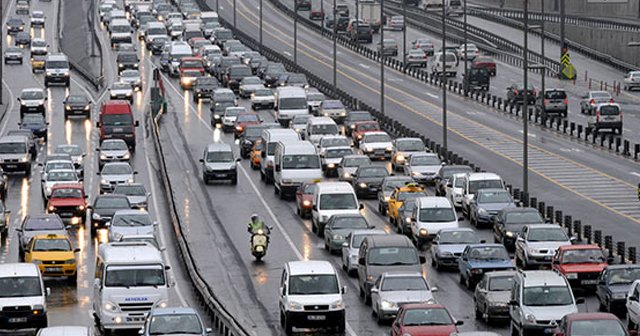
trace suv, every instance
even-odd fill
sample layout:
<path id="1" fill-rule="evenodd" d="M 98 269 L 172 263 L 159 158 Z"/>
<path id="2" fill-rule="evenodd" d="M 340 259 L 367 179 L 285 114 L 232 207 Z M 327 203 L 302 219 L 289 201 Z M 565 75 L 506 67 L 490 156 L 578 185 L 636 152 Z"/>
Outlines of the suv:
<path id="1" fill-rule="evenodd" d="M 449 75 L 455 77 L 457 73 L 458 58 L 454 52 L 447 52 L 443 55 L 442 51 L 434 54 L 431 69 L 431 74 L 434 76 L 445 76 Z"/>
<path id="2" fill-rule="evenodd" d="M 525 225 L 522 229 L 521 234 L 516 238 L 515 249 L 515 259 L 516 265 L 521 266 L 524 270 L 531 266 L 546 266 L 550 265 L 552 257 L 560 246 L 568 245 L 572 244 L 573 238 L 569 238 L 563 228 L 555 224 L 535 224 L 531 226 Z"/>
<path id="3" fill-rule="evenodd" d="M 568 112 L 568 100 L 567 95 L 564 89 L 557 89 L 545 89 L 542 95 L 537 98 L 536 107 L 542 114 L 543 118 L 547 118 L 547 115 L 552 114 L 557 114 L 566 119 Z"/>
<path id="4" fill-rule="evenodd" d="M 0 166 L 3 171 L 23 171 L 28 178 L 31 174 L 32 158 L 32 154 L 30 151 L 30 146 L 29 139 L 24 136 L 17 136 L 4 136 L 0 138 Z"/>
<path id="5" fill-rule="evenodd" d="M 202 164 L 203 174 L 203 181 L 208 185 L 210 180 L 221 179 L 229 179 L 233 185 L 237 184 L 237 164 L 240 160 L 240 158 L 235 159 L 231 146 L 223 143 L 209 144 L 204 152 L 203 158 L 199 160 Z"/>
<path id="6" fill-rule="evenodd" d="M 589 110 L 587 120 L 587 128 L 592 130 L 594 134 L 599 132 L 600 129 L 611 129 L 612 132 L 622 134 L 623 128 L 623 115 L 619 104 L 613 103 L 598 103 L 593 110 Z"/>
<path id="7" fill-rule="evenodd" d="M 582 303 L 583 299 L 575 299 L 568 281 L 559 272 L 548 271 L 518 271 L 514 277 L 511 294 L 509 315 L 511 320 L 511 329 L 513 334 L 521 335 L 533 333 L 543 334 L 547 331 L 553 331 L 557 326 L 559 320 L 566 315 L 578 312 L 576 303 Z"/>
<path id="8" fill-rule="evenodd" d="M 62 54 L 51 54 L 46 57 L 45 62 L 45 76 L 44 83 L 45 87 L 49 87 L 49 83 L 54 82 L 62 82 L 66 87 L 70 87 L 70 68 L 69 61 L 66 55 Z"/>
<path id="9" fill-rule="evenodd" d="M 50 289 L 44 287 L 44 283 L 40 272 L 37 265 L 30 263 L 8 263 L 0 265 L 0 281 L 8 288 L 14 288 L 13 292 L 0 298 L 0 311 L 1 309 L 0 329 L 6 330 L 10 329 L 45 328 L 48 326 L 46 296 L 50 295 Z"/>
<path id="10" fill-rule="evenodd" d="M 332 264 L 326 261 L 293 261 L 285 264 L 280 281 L 279 309 L 280 313 L 280 322 L 287 335 L 292 334 L 293 327 L 314 327 L 325 328 L 329 326 L 339 334 L 344 333 L 345 327 L 345 306 L 342 295 L 346 293 L 346 287 L 342 287 L 340 280 Z"/>

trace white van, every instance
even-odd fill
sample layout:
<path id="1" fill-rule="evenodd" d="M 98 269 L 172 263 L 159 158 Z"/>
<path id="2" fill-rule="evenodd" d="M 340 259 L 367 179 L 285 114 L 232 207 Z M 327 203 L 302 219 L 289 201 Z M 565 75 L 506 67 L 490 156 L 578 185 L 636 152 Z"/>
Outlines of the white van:
<path id="1" fill-rule="evenodd" d="M 304 115 L 308 114 L 308 108 L 306 92 L 303 88 L 299 87 L 284 86 L 277 88 L 276 95 L 276 101 L 275 105 L 276 117 L 279 123 L 285 127 L 287 127 L 294 115 Z"/>
<path id="2" fill-rule="evenodd" d="M 140 329 L 144 324 L 145 318 L 152 309 L 157 307 L 163 308 L 168 305 L 169 282 L 166 271 L 170 268 L 164 262 L 160 251 L 150 243 L 144 242 L 112 242 L 100 245 L 96 259 L 95 272 L 93 287 L 93 315 L 96 323 L 107 334 L 113 330 L 132 329 Z"/>
<path id="3" fill-rule="evenodd" d="M 457 215 L 454 207 L 446 197 L 439 197 L 429 196 L 416 199 L 416 204 L 411 215 L 411 221 L 410 225 L 411 237 L 415 244 L 419 247 L 433 239 L 438 231 L 442 229 L 458 228 L 459 226 Z"/>
<path id="4" fill-rule="evenodd" d="M 0 311 L 4 312 L 3 316 L 0 320 L 0 330 L 31 329 L 37 329 L 48 327 L 46 296 L 50 295 L 50 289 L 45 287 L 38 266 L 31 263 L 7 263 L 5 264 L 0 264 Z"/>
<path id="5" fill-rule="evenodd" d="M 209 22 L 219 22 L 219 16 L 217 12 L 213 11 L 203 11 L 202 13 L 201 11 L 200 20 L 202 21 L 203 25 Z"/>
<path id="6" fill-rule="evenodd" d="M 312 231 L 320 235 L 324 232 L 324 228 L 331 216 L 338 214 L 359 214 L 364 207 L 358 203 L 358 199 L 352 185 L 346 182 L 321 182 L 316 185 L 313 197 L 312 206 Z"/>
<path id="7" fill-rule="evenodd" d="M 299 186 L 306 182 L 322 179 L 322 171 L 320 161 L 320 157 L 316 152 L 315 147 L 309 141 L 303 141 L 287 142 L 281 141 L 277 143 L 274 155 L 274 182 L 275 192 L 280 194 L 281 199 L 288 194 L 294 194 L 297 190 Z"/>
<path id="8" fill-rule="evenodd" d="M 431 73 L 435 76 L 450 76 L 454 77 L 457 76 L 457 71 L 458 59 L 456 54 L 452 52 L 446 52 L 444 56 L 442 52 L 438 52 L 433 55 L 432 62 Z"/>
<path id="9" fill-rule="evenodd" d="M 146 44 L 150 44 L 154 38 L 159 37 L 166 37 L 168 34 L 167 30 L 164 24 L 160 22 L 149 22 L 146 24 L 146 28 L 144 31 L 144 39 Z"/>
<path id="10" fill-rule="evenodd" d="M 325 136 L 335 136 L 340 135 L 340 131 L 336 123 L 332 118 L 328 117 L 313 117 L 308 120 L 305 132 L 305 139 L 310 141 L 317 146 L 322 138 Z"/>
<path id="11" fill-rule="evenodd" d="M 300 141 L 299 133 L 292 129 L 265 129 L 262 134 L 261 141 L 263 145 L 263 149 L 261 152 L 260 168 L 261 180 L 268 182 L 273 181 L 274 155 L 277 142 Z"/>
<path id="12" fill-rule="evenodd" d="M 463 184 L 462 197 L 462 213 L 469 217 L 469 209 L 470 203 L 474 198 L 478 190 L 483 189 L 505 189 L 505 184 L 499 175 L 492 173 L 468 173 Z"/>
<path id="13" fill-rule="evenodd" d="M 114 48 L 121 43 L 132 43 L 132 38 L 133 30 L 129 21 L 123 18 L 121 19 L 115 19 L 111 20 L 109 29 L 110 33 L 110 39 L 111 47 Z"/>
<path id="14" fill-rule="evenodd" d="M 342 295 L 346 293 L 346 287 L 342 287 L 340 280 L 334 267 L 327 261 L 294 261 L 286 263 L 281 276 L 279 304 L 281 323 L 285 330 L 286 335 L 292 334 L 293 327 L 300 328 L 331 328 L 337 335 L 345 332 L 345 306 Z"/>
<path id="15" fill-rule="evenodd" d="M 179 76 L 179 70 L 180 62 L 183 57 L 189 57 L 193 56 L 193 52 L 191 46 L 187 42 L 177 41 L 170 44 L 169 49 L 169 74 L 174 77 Z"/>

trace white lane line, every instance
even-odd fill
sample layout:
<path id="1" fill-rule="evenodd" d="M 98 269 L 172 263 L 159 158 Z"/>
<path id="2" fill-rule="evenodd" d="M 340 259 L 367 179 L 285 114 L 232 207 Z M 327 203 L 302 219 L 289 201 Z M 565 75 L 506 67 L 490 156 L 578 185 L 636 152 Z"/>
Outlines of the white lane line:
<path id="1" fill-rule="evenodd" d="M 439 99 L 439 96 L 435 94 L 428 92 L 425 93 L 430 97 L 435 99 Z"/>
<path id="2" fill-rule="evenodd" d="M 359 63 L 359 66 L 365 69 L 369 69 L 371 67 L 362 63 Z"/>
<path id="3" fill-rule="evenodd" d="M 640 173 L 635 172 L 631 172 L 629 173 L 638 177 L 640 177 Z"/>

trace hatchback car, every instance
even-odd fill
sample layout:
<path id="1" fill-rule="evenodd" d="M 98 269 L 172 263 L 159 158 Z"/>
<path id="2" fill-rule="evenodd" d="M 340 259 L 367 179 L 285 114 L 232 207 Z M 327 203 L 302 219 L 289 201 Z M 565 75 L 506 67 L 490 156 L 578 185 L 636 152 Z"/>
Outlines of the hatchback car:
<path id="1" fill-rule="evenodd" d="M 499 211 L 508 208 L 515 208 L 516 206 L 514 201 L 509 192 L 503 189 L 482 189 L 477 191 L 476 195 L 473 200 L 470 201 L 469 206 L 469 216 L 471 224 L 478 227 L 492 223 L 492 217 L 498 214 Z"/>
<path id="2" fill-rule="evenodd" d="M 39 113 L 45 116 L 46 112 L 46 108 L 45 106 L 48 99 L 43 89 L 38 88 L 30 88 L 22 90 L 18 99 L 20 103 L 20 117 L 22 118 L 25 113 Z"/>
<path id="3" fill-rule="evenodd" d="M 48 138 L 48 127 L 49 123 L 45 119 L 43 115 L 39 114 L 25 114 L 22 119 L 19 125 L 21 129 L 26 129 L 30 130 L 33 134 L 35 138 L 41 138 L 46 142 Z"/>
<path id="4" fill-rule="evenodd" d="M 131 154 L 129 148 L 124 140 L 120 139 L 105 139 L 96 150 L 98 152 L 99 164 L 100 170 L 107 162 L 127 162 L 131 159 Z"/>
<path id="5" fill-rule="evenodd" d="M 120 73 L 119 80 L 120 81 L 126 83 L 127 83 L 132 87 L 134 91 L 141 91 L 142 89 L 142 81 L 141 76 L 139 71 L 135 69 L 126 69 L 128 70 L 124 70 Z"/>
<path id="6" fill-rule="evenodd" d="M 507 208 L 502 210 L 492 219 L 493 223 L 494 243 L 502 243 L 510 251 L 514 251 L 516 238 L 521 234 L 523 226 L 528 225 L 544 224 L 545 220 L 541 216 L 538 210 L 534 208 L 520 207 L 516 208 Z"/>
<path id="7" fill-rule="evenodd" d="M 416 49 L 420 49 L 425 52 L 427 56 L 431 56 L 435 53 L 435 48 L 433 42 L 428 38 L 419 38 L 411 42 L 411 46 Z"/>
<path id="8" fill-rule="evenodd" d="M 494 271 L 509 270 L 515 269 L 511 259 L 508 253 L 503 245 L 495 244 L 471 244 L 466 246 L 460 257 L 458 262 L 459 276 L 460 283 L 465 285 L 469 289 L 473 290 L 478 282 L 482 279 L 483 274 Z"/>
<path id="9" fill-rule="evenodd" d="M 609 92 L 605 91 L 589 91 L 588 93 L 581 97 L 580 104 L 580 112 L 583 114 L 593 114 L 597 104 L 604 103 L 612 103 L 614 102 L 613 98 Z"/>
<path id="10" fill-rule="evenodd" d="M 398 56 L 398 45 L 396 41 L 393 39 L 387 38 L 382 41 L 383 42 L 378 42 L 377 51 L 383 56 Z"/>
<path id="11" fill-rule="evenodd" d="M 133 87 L 129 83 L 122 81 L 114 82 L 108 90 L 110 94 L 110 99 L 115 100 L 127 100 L 132 104 L 134 99 L 133 96 L 134 92 L 133 91 Z"/>
<path id="12" fill-rule="evenodd" d="M 7 47 L 4 52 L 4 64 L 14 63 L 23 64 L 23 49 L 18 47 Z"/>
<path id="13" fill-rule="evenodd" d="M 407 304 L 401 306 L 398 312 L 394 323 L 392 324 L 390 334 L 392 336 L 415 335 L 446 336 L 458 331 L 457 327 L 463 324 L 463 320 L 455 320 L 444 306 L 437 304 Z"/>
<path id="14" fill-rule="evenodd" d="M 627 295 L 634 282 L 640 279 L 640 265 L 625 264 L 619 265 L 609 265 L 603 270 L 599 278 L 596 290 L 596 295 L 599 302 L 600 310 L 612 313 L 626 313 L 626 307 Z"/>
<path id="15" fill-rule="evenodd" d="M 412 49 L 407 53 L 405 63 L 407 67 L 427 67 L 428 60 L 427 55 L 422 49 Z"/>
<path id="16" fill-rule="evenodd" d="M 360 166 L 352 176 L 352 184 L 357 196 L 360 197 L 371 197 L 376 195 L 382 184 L 382 182 L 389 174 L 388 170 L 383 166 L 378 166 L 370 165 L 368 166 Z"/>
<path id="17" fill-rule="evenodd" d="M 385 272 L 376 280 L 371 290 L 372 304 L 373 313 L 379 323 L 395 318 L 401 305 L 413 303 L 420 303 L 435 304 L 436 302 L 433 293 L 437 291 L 437 287 L 431 287 L 421 273 L 405 272 Z"/>
<path id="18" fill-rule="evenodd" d="M 65 118 L 72 116 L 81 115 L 87 118 L 91 118 L 91 110 L 92 104 L 90 100 L 84 95 L 80 94 L 70 94 L 65 98 L 63 102 L 64 108 L 64 114 Z"/>
<path id="19" fill-rule="evenodd" d="M 100 192 L 104 193 L 107 192 L 112 192 L 116 185 L 122 184 L 133 183 L 134 181 L 134 176 L 138 173 L 126 162 L 109 162 L 105 163 L 100 172 L 96 174 L 100 176 Z"/>
<path id="20" fill-rule="evenodd" d="M 307 218 L 311 217 L 311 213 L 313 197 L 316 187 L 316 183 L 312 182 L 313 183 L 306 182 L 301 185 L 298 189 L 296 193 L 296 211 L 298 215 L 302 218 Z"/>
<path id="21" fill-rule="evenodd" d="M 31 55 L 46 55 L 48 52 L 48 48 L 49 46 L 45 40 L 41 38 L 35 38 L 31 41 L 30 46 L 30 51 Z"/>
<path id="22" fill-rule="evenodd" d="M 19 244 L 18 247 L 20 260 L 24 260 L 24 254 L 27 248 L 27 245 L 31 239 L 33 237 L 39 234 L 56 234 L 67 235 L 68 226 L 66 226 L 58 215 L 52 214 L 42 214 L 40 215 L 27 215 L 23 220 L 21 225 L 17 228 Z"/>
<path id="23" fill-rule="evenodd" d="M 423 184 L 433 184 L 435 175 L 443 164 L 436 153 L 416 153 L 412 154 L 404 166 L 404 174 L 411 177 L 417 182 Z"/>
<path id="24" fill-rule="evenodd" d="M 542 114 L 544 119 L 549 115 L 555 114 L 560 116 L 566 118 L 568 114 L 568 97 L 566 91 L 563 89 L 557 89 L 545 89 L 543 93 L 537 98 L 536 107 Z"/>
<path id="25" fill-rule="evenodd" d="M 382 183 L 377 195 L 378 203 L 378 211 L 381 215 L 385 216 L 387 214 L 389 202 L 396 189 L 404 187 L 414 181 L 411 178 L 406 176 L 388 176 L 383 179 Z"/>
<path id="26" fill-rule="evenodd" d="M 132 208 L 138 208 L 136 209 L 146 210 L 148 207 L 148 198 L 150 197 L 151 193 L 147 191 L 144 185 L 140 183 L 132 183 L 128 184 L 123 184 L 115 186 L 112 194 L 118 194 L 125 195 L 129 201 Z"/>
<path id="27" fill-rule="evenodd" d="M 640 87 L 640 71 L 629 71 L 625 76 L 623 80 L 623 89 L 626 90 L 630 91 L 636 88 Z"/>
<path id="28" fill-rule="evenodd" d="M 344 156 L 338 165 L 337 169 L 339 178 L 340 182 L 341 181 L 351 182 L 353 175 L 360 166 L 367 165 L 372 165 L 371 161 L 368 156 L 362 155 L 357 155 L 350 155 Z"/>
<path id="29" fill-rule="evenodd" d="M 37 264 L 42 275 L 48 277 L 66 277 L 68 282 L 75 285 L 77 281 L 77 267 L 78 263 L 74 254 L 80 252 L 80 249 L 74 249 L 69 238 L 66 234 L 53 234 L 52 233 L 35 235 L 28 243 L 25 253 L 25 262 Z"/>
<path id="30" fill-rule="evenodd" d="M 513 281 L 516 271 L 498 271 L 485 273 L 482 279 L 476 287 L 474 294 L 475 315 L 476 319 L 483 319 L 488 323 L 498 319 L 509 320 L 509 304 L 511 296 L 511 290 L 513 286 Z"/>
<path id="31" fill-rule="evenodd" d="M 107 224 L 109 228 L 108 240 L 111 242 L 118 241 L 125 236 L 129 236 L 134 234 L 139 235 L 155 235 L 156 227 L 158 223 L 151 220 L 151 217 L 147 211 L 135 209 L 136 210 L 124 209 L 122 210 L 117 210 L 114 214 L 110 222 Z"/>
<path id="32" fill-rule="evenodd" d="M 213 77 L 206 76 L 196 77 L 193 87 L 193 98 L 194 102 L 198 102 L 201 99 L 211 99 L 211 96 L 214 90 L 219 87 L 219 83 L 217 79 Z"/>
<path id="33" fill-rule="evenodd" d="M 431 265 L 438 270 L 445 268 L 456 268 L 458 265 L 458 260 L 462 254 L 467 245 L 472 244 L 479 244 L 480 242 L 475 232 L 469 228 L 449 228 L 439 230 L 432 242 L 431 249 Z"/>
<path id="34" fill-rule="evenodd" d="M 49 171 L 45 174 L 43 174 L 43 178 L 41 180 L 42 190 L 41 188 L 43 199 L 48 200 L 51 194 L 54 187 L 59 184 L 76 184 L 81 182 L 75 171 L 75 169 L 71 170 L 55 169 Z"/>
<path id="35" fill-rule="evenodd" d="M 352 232 L 356 230 L 370 229 L 375 228 L 367 222 L 366 218 L 360 214 L 336 214 L 331 217 L 324 228 L 324 247 L 331 253 L 340 252 L 346 237 Z"/>
<path id="36" fill-rule="evenodd" d="M 359 142 L 358 146 L 361 152 L 371 158 L 379 158 L 387 160 L 391 158 L 391 154 L 393 151 L 394 146 L 392 141 L 390 137 L 386 132 L 381 131 L 379 132 L 369 132 L 364 134 L 363 139 Z"/>
<path id="37" fill-rule="evenodd" d="M 204 151 L 203 158 L 199 160 L 202 164 L 202 173 L 204 183 L 208 185 L 211 180 L 230 180 L 232 185 L 237 184 L 237 164 L 240 160 L 240 158 L 235 158 L 231 147 L 228 144 L 219 143 L 208 145 Z"/>
<path id="38" fill-rule="evenodd" d="M 27 32 L 19 32 L 15 35 L 14 40 L 15 46 L 25 48 L 29 46 L 31 42 L 31 35 Z"/>
<path id="39" fill-rule="evenodd" d="M 212 329 L 206 328 L 199 315 L 193 308 L 183 307 L 169 307 L 165 308 L 156 308 L 152 310 L 147 317 L 147 322 L 140 331 L 140 335 L 145 336 L 150 336 L 171 335 L 182 334 L 206 336 L 212 333 Z"/>
<path id="40" fill-rule="evenodd" d="M 572 244 L 573 238 L 569 237 L 563 228 L 555 224 L 538 224 L 530 226 L 524 226 L 520 235 L 517 237 L 515 251 L 515 259 L 516 265 L 520 266 L 525 269 L 535 266 L 550 266 L 553 257 L 559 247 Z"/>
<path id="41" fill-rule="evenodd" d="M 84 191 L 83 184 L 77 183 L 75 184 L 59 184 L 53 187 L 50 196 L 48 200 L 46 209 L 47 213 L 58 214 L 61 218 L 72 221 L 70 224 L 85 223 L 86 219 L 87 200 Z"/>

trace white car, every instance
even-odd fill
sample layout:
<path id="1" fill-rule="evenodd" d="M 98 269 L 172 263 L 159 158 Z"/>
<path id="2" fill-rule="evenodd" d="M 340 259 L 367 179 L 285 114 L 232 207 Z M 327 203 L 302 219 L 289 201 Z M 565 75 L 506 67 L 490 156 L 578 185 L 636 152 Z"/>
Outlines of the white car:
<path id="1" fill-rule="evenodd" d="M 640 87 L 640 71 L 629 71 L 625 76 L 623 82 L 623 86 L 624 90 L 626 90 L 630 91 L 636 88 Z"/>
<path id="2" fill-rule="evenodd" d="M 446 185 L 446 196 L 454 206 L 458 209 L 462 207 L 463 197 L 463 192 L 464 182 L 467 175 L 466 173 L 461 173 L 455 174 L 451 177 L 450 182 Z"/>
<path id="3" fill-rule="evenodd" d="M 221 116 L 222 121 L 222 125 L 223 131 L 228 132 L 229 132 L 233 131 L 234 125 L 235 120 L 236 122 L 237 116 L 241 113 L 245 113 L 246 111 L 247 110 L 243 107 L 227 107 L 222 117 Z"/>
<path id="4" fill-rule="evenodd" d="M 437 287 L 431 287 L 421 273 L 415 272 L 384 272 L 376 281 L 371 290 L 371 297 L 373 313 L 379 323 L 396 318 L 400 305 L 411 303 L 425 303 L 432 304 L 437 303 L 432 293 L 437 291 Z"/>
<path id="5" fill-rule="evenodd" d="M 47 160 L 42 171 L 42 174 L 45 175 L 51 171 L 56 170 L 75 170 L 74 165 L 72 161 L 70 160 L 64 160 L 57 159 L 53 160 Z"/>
<path id="6" fill-rule="evenodd" d="M 464 60 L 464 59 L 471 60 L 475 59 L 476 57 L 480 55 L 480 51 L 476 45 L 472 43 L 467 43 L 466 46 L 466 54 L 465 51 L 465 44 L 460 45 L 458 49 L 458 55 L 457 55 L 459 59 Z"/>
<path id="7" fill-rule="evenodd" d="M 451 76 L 455 77 L 457 75 L 457 71 L 458 57 L 452 52 L 447 52 L 445 57 L 442 52 L 439 52 L 434 54 L 432 58 L 432 62 L 431 71 L 432 75 L 439 76 Z"/>
<path id="8" fill-rule="evenodd" d="M 304 115 L 300 114 L 301 115 L 294 115 L 290 123 L 289 127 L 293 129 L 297 132 L 298 132 L 303 138 L 305 133 L 308 121 L 312 116 L 308 114 Z"/>
<path id="9" fill-rule="evenodd" d="M 142 89 L 142 82 L 141 78 L 140 73 L 138 70 L 132 69 L 128 69 L 123 71 L 120 73 L 119 81 L 130 84 L 131 88 L 132 88 L 136 91 L 141 91 Z"/>
<path id="10" fill-rule="evenodd" d="M 411 155 L 408 161 L 404 166 L 404 171 L 405 175 L 410 176 L 418 183 L 426 184 L 433 183 L 433 179 L 443 164 L 436 153 L 416 153 Z"/>
<path id="11" fill-rule="evenodd" d="M 123 161 L 127 162 L 130 160 L 131 154 L 127 145 L 125 141 L 121 139 L 107 139 L 102 142 L 100 146 L 97 150 L 99 159 L 99 168 L 102 168 L 103 165 L 108 162 L 114 162 Z"/>
<path id="12" fill-rule="evenodd" d="M 573 241 L 567 234 L 563 228 L 555 224 L 536 224 L 534 225 L 525 225 L 516 240 L 515 247 L 515 259 L 517 265 L 521 265 L 523 269 L 533 266 L 550 266 L 553 257 L 556 253 L 557 249 L 562 246 L 571 245 Z"/>
<path id="13" fill-rule="evenodd" d="M 265 88 L 255 89 L 250 98 L 251 102 L 251 106 L 253 110 L 257 110 L 262 108 L 273 109 L 275 104 L 275 96 L 271 90 L 271 89 Z"/>
<path id="14" fill-rule="evenodd" d="M 131 103 L 133 103 L 133 90 L 132 86 L 128 83 L 120 81 L 121 82 L 116 82 L 112 84 L 112 85 L 109 89 L 110 95 L 111 100 L 127 100 Z"/>
<path id="15" fill-rule="evenodd" d="M 80 181 L 75 170 L 76 169 L 54 169 L 44 174 L 41 181 L 42 187 L 42 194 L 45 200 L 50 197 L 52 190 L 55 185 L 62 184 L 72 184 L 79 183 Z"/>
<path id="16" fill-rule="evenodd" d="M 254 76 L 250 76 L 242 79 L 239 85 L 239 94 L 241 98 L 247 98 L 251 97 L 251 94 L 257 90 L 265 88 L 263 81 L 258 77 Z"/>
<path id="17" fill-rule="evenodd" d="M 117 210 L 114 214 L 109 225 L 109 231 L 108 238 L 110 242 L 119 241 L 122 237 L 134 235 L 155 235 L 155 233 L 157 222 L 152 221 L 151 217 L 147 211 L 137 209 L 133 210 Z"/>
<path id="18" fill-rule="evenodd" d="M 48 48 L 49 46 L 45 40 L 41 38 L 33 38 L 31 42 L 30 47 L 30 51 L 31 55 L 46 55 L 48 52 Z"/>
<path id="19" fill-rule="evenodd" d="M 45 21 L 46 17 L 43 11 L 32 11 L 30 19 L 30 23 L 31 27 L 40 27 L 44 28 L 45 26 Z"/>
<path id="20" fill-rule="evenodd" d="M 79 175 L 79 176 L 83 176 L 84 166 L 84 158 L 86 155 L 80 146 L 71 144 L 70 145 L 62 144 L 56 146 L 53 151 L 54 154 L 67 154 L 70 156 L 74 166 Z"/>
<path id="21" fill-rule="evenodd" d="M 359 147 L 362 153 L 372 158 L 390 159 L 393 148 L 393 143 L 391 138 L 386 132 L 382 131 L 374 131 L 365 133 L 359 143 Z"/>
<path id="22" fill-rule="evenodd" d="M 121 184 L 134 183 L 134 175 L 138 173 L 132 169 L 129 163 L 123 162 L 110 162 L 105 164 L 99 173 L 96 174 L 101 177 L 100 184 L 100 191 L 104 193 L 113 191 L 114 187 Z"/>
<path id="23" fill-rule="evenodd" d="M 343 157 L 349 155 L 353 155 L 354 153 L 353 149 L 348 146 L 341 146 L 339 147 L 331 147 L 327 148 L 321 152 L 321 162 L 324 173 L 326 177 L 334 176 L 338 176 L 337 167 L 341 161 Z"/>
<path id="24" fill-rule="evenodd" d="M 322 137 L 318 143 L 318 153 L 323 153 L 326 149 L 334 147 L 351 147 L 351 140 L 343 135 L 327 135 Z"/>

